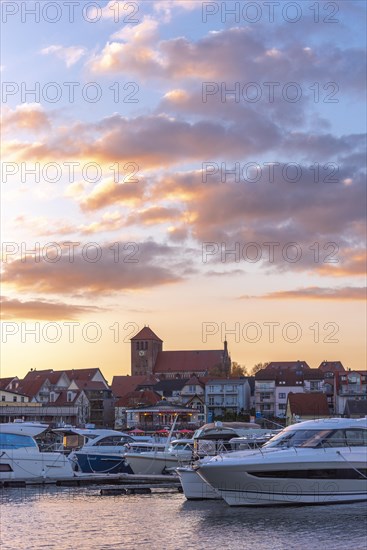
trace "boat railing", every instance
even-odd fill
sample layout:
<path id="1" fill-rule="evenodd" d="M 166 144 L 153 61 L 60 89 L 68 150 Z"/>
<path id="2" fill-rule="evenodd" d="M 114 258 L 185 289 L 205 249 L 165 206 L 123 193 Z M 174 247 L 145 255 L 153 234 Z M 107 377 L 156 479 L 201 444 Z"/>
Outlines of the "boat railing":
<path id="1" fill-rule="evenodd" d="M 54 443 L 44 444 L 45 443 L 38 444 L 39 450 L 42 452 L 58 452 L 66 455 L 70 453 L 72 449 L 65 448 L 62 443 L 58 442 L 52 442 Z"/>

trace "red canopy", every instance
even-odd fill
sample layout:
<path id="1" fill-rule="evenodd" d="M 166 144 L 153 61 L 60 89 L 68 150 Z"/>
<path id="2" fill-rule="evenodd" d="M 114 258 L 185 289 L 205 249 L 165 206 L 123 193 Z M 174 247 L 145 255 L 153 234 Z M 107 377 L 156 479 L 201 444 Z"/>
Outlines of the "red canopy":
<path id="1" fill-rule="evenodd" d="M 141 434 L 145 432 L 144 431 L 137 428 L 136 428 L 132 430 L 131 429 L 129 433 Z"/>
<path id="2" fill-rule="evenodd" d="M 156 431 L 156 433 L 166 434 L 170 433 L 165 429 L 161 429 L 161 430 Z"/>

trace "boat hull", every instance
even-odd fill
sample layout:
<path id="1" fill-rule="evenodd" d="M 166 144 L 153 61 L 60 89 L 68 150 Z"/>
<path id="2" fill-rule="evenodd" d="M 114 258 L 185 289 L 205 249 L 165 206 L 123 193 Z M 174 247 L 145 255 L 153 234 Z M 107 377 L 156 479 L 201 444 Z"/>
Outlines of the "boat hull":
<path id="1" fill-rule="evenodd" d="M 198 468 L 197 473 L 216 490 L 230 506 L 250 506 L 304 504 L 324 504 L 361 501 L 367 500 L 366 458 L 361 451 L 352 457 L 350 452 L 347 463 L 334 453 L 329 454 L 330 461 L 324 455 L 320 461 L 312 459 L 310 455 L 299 456 L 297 461 L 287 461 L 287 455 L 280 450 L 275 457 L 264 454 L 260 459 L 256 458 L 241 461 L 229 460 L 213 461 Z"/>
<path id="2" fill-rule="evenodd" d="M 222 498 L 220 494 L 204 481 L 197 473 L 197 472 L 190 467 L 180 467 L 176 469 L 177 474 L 178 473 L 184 494 L 187 500 L 197 500 L 218 499 Z"/>
<path id="3" fill-rule="evenodd" d="M 44 453 L 38 451 L 32 452 L 27 452 L 23 449 L 14 451 L 4 451 L 0 459 L 0 481 L 28 481 L 68 479 L 72 478 L 74 474 L 71 463 L 66 456 L 59 453 L 44 452 Z"/>
<path id="4" fill-rule="evenodd" d="M 127 473 L 131 474 L 133 472 L 131 468 L 126 462 L 124 457 L 120 454 L 98 454 L 81 452 L 74 452 L 74 459 L 77 465 L 77 470 L 86 473 L 110 474 Z"/>
<path id="5" fill-rule="evenodd" d="M 175 469 L 184 463 L 188 463 L 191 461 L 191 457 L 185 457 L 167 456 L 163 453 L 154 453 L 150 454 L 138 453 L 127 453 L 125 456 L 128 464 L 130 465 L 134 474 L 146 475 L 145 474 L 159 475 L 164 473 L 168 470 Z"/>

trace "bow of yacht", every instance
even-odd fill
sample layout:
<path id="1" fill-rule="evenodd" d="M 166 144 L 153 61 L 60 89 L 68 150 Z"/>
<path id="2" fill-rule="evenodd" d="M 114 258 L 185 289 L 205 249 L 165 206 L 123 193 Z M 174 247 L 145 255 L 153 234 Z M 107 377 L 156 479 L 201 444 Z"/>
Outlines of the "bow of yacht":
<path id="1" fill-rule="evenodd" d="M 200 477 L 222 496 L 229 505 L 245 505 L 254 506 L 276 504 L 318 504 L 338 502 L 351 502 L 367 499 L 367 419 L 355 419 L 333 418 L 332 419 L 308 421 L 293 425 L 286 428 L 258 450 L 239 451 L 220 455 L 198 465 L 196 471 Z"/>

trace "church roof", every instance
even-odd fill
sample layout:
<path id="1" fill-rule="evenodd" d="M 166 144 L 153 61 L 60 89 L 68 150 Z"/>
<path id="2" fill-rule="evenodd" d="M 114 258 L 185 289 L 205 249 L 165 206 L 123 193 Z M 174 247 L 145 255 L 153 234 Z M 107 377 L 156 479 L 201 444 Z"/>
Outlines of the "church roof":
<path id="1" fill-rule="evenodd" d="M 132 341 L 137 340 L 156 340 L 162 342 L 162 340 L 147 326 L 146 325 L 143 329 L 138 332 L 135 336 L 131 338 Z"/>
<path id="2" fill-rule="evenodd" d="M 188 379 L 192 372 L 193 373 L 205 372 L 218 364 L 222 364 L 223 360 L 224 350 L 194 350 L 172 351 L 159 351 L 154 369 L 154 373 L 186 372 L 189 374 Z"/>

